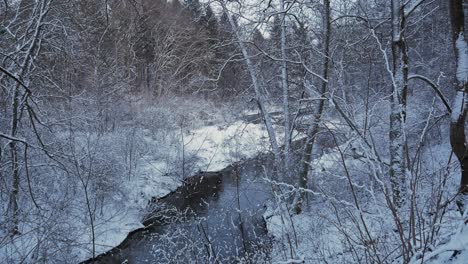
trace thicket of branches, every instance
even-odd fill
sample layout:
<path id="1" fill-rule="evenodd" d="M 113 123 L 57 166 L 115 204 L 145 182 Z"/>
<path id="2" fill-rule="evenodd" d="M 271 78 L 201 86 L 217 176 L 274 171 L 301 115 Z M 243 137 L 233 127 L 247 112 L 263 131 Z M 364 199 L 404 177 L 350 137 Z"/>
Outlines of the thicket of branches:
<path id="1" fill-rule="evenodd" d="M 152 118 L 161 120 L 161 126 L 174 126 L 162 116 L 142 116 L 138 113 L 173 96 L 203 97 L 219 102 L 252 100 L 261 111 L 280 176 L 297 179 L 294 191 L 288 202 L 293 202 L 294 213 L 301 213 L 309 195 L 346 198 L 354 203 L 336 209 L 337 220 L 343 211 L 355 217 L 354 229 L 342 230 L 350 245 L 354 260 L 383 263 L 397 259 L 406 263 L 419 258 L 440 242 L 437 238 L 443 216 L 454 199 L 466 218 L 464 195 L 468 179 L 465 130 L 468 88 L 466 31 L 468 6 L 462 0 L 440 1 L 421 0 L 301 1 L 217 1 L 200 3 L 196 0 L 179 1 L 149 0 L 70 0 L 6 0 L 0 2 L 0 210 L 0 247 L 7 248 L 26 232 L 34 233 L 37 241 L 4 250 L 13 261 L 71 261 L 79 230 L 66 230 L 66 216 L 86 211 L 85 221 L 93 228 L 98 210 L 113 193 L 117 192 L 135 165 L 134 146 L 128 139 L 140 141 L 132 127 L 146 126 Z M 369 199 L 385 208 L 397 235 L 387 238 L 377 235 L 380 229 L 369 228 L 369 222 L 379 221 L 363 212 Z M 335 177 L 326 178 L 313 161 L 317 156 L 317 146 L 327 145 L 337 155 Z M 297 128 L 306 135 L 304 147 L 297 150 L 301 160 L 294 163 L 291 134 Z M 450 179 L 461 176 L 462 181 L 455 189 L 447 187 Z M 347 167 L 350 157 L 361 162 L 356 171 Z M 451 150 L 445 158 L 437 149 L 450 145 Z M 284 137 L 274 127 L 274 123 L 282 125 Z M 129 148 L 119 149 L 117 145 L 125 141 Z M 280 119 L 270 115 L 279 108 Z M 21 252 L 20 247 L 31 248 L 31 252 Z M 95 254 L 93 233 L 91 255 Z M 304 119 L 302 112 L 313 113 Z M 426 226 L 420 223 L 432 219 Z M 363 187 L 360 195 L 355 189 Z"/>

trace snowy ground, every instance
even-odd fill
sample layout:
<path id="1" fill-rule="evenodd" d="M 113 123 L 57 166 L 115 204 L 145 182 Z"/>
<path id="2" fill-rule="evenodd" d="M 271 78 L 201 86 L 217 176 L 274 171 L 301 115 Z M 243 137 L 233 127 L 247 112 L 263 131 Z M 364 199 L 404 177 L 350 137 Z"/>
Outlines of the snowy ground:
<path id="1" fill-rule="evenodd" d="M 413 260 L 411 264 L 419 264 L 423 263 L 432 264 L 448 263 L 453 264 L 466 264 L 468 261 L 468 226 L 460 217 L 459 221 L 456 221 L 460 224 L 454 229 L 455 231 L 448 240 L 448 242 L 436 248 L 436 249 L 425 256 L 425 261 L 418 259 Z M 460 253 L 454 256 L 454 254 L 457 250 Z"/>
<path id="2" fill-rule="evenodd" d="M 350 147 L 353 143 L 349 141 L 340 146 L 345 155 L 347 168 L 354 181 L 354 186 L 357 190 L 361 210 L 357 210 L 352 199 L 343 194 L 340 190 L 350 191 L 339 182 L 346 182 L 345 174 L 342 168 L 342 162 L 336 147 L 312 162 L 314 184 L 321 187 L 310 191 L 310 203 L 301 214 L 295 214 L 290 204 L 280 197 L 268 205 L 264 217 L 266 221 L 268 232 L 273 240 L 272 263 L 360 263 L 354 258 L 349 244 L 354 244 L 356 248 L 364 249 L 366 244 L 360 244 L 356 223 L 359 213 L 362 213 L 370 233 L 376 238 L 389 244 L 394 243 L 396 234 L 392 228 L 394 224 L 390 211 L 385 205 L 384 199 L 380 193 L 371 191 L 368 186 L 369 179 L 361 177 L 368 172 L 362 157 L 358 158 L 351 156 Z M 456 264 L 467 263 L 468 241 L 468 228 L 454 206 L 450 206 L 440 225 L 440 232 L 432 252 L 427 252 L 423 262 L 416 253 L 410 263 L 452 263 Z M 430 170 L 446 166 L 447 159 L 450 155 L 450 144 L 433 145 L 428 152 L 434 151 L 433 159 L 427 160 L 433 165 L 425 167 Z M 452 193 L 458 183 L 459 172 L 455 163 L 446 189 L 447 193 Z M 422 181 L 420 193 L 424 194 L 419 199 L 424 203 L 428 200 L 426 196 L 430 194 L 431 183 L 436 180 L 428 178 L 428 182 Z M 294 185 L 280 184 L 284 191 L 293 191 Z M 452 257 L 454 250 L 460 250 L 460 255 Z M 361 223 L 358 228 L 363 228 Z M 396 243 L 394 248 L 399 248 Z"/>

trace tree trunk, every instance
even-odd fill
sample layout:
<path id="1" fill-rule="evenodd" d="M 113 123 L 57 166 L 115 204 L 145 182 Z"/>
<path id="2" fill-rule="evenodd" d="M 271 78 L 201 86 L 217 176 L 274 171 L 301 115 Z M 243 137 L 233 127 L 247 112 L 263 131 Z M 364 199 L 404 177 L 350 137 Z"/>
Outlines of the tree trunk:
<path id="1" fill-rule="evenodd" d="M 465 131 L 465 127 L 467 111 L 468 97 L 468 46 L 464 30 L 464 23 L 463 0 L 450 0 L 450 14 L 452 30 L 452 41 L 454 48 L 456 63 L 455 90 L 456 88 L 457 93 L 453 103 L 450 130 L 450 141 L 453 153 L 455 154 L 460 163 L 461 169 L 461 179 L 459 191 L 463 194 L 468 195 L 468 166 L 467 147 Z"/>
<path id="2" fill-rule="evenodd" d="M 406 184 L 405 135 L 406 103 L 408 76 L 408 57 L 404 35 L 405 20 L 404 7 L 401 0 L 392 0 L 392 44 L 393 66 L 392 87 L 389 141 L 390 139 L 390 180 L 393 192 L 393 199 L 397 208 L 401 207 L 405 200 L 406 194 Z"/>
<path id="3" fill-rule="evenodd" d="M 18 198 L 20 183 L 19 175 L 18 152 L 17 145 L 16 141 L 10 141 L 10 149 L 12 164 L 12 189 L 10 195 L 10 201 L 11 218 L 12 224 L 10 230 L 10 235 L 13 236 L 17 235 L 19 232 L 18 226 L 19 224 L 19 213 Z M 19 120 L 18 114 L 19 98 L 19 87 L 20 86 L 16 85 L 13 92 L 12 105 L 12 116 L 10 132 L 10 136 L 14 139 L 17 135 L 17 131 Z"/>
<path id="4" fill-rule="evenodd" d="M 286 50 L 286 22 L 285 1 L 283 0 L 281 2 L 281 7 L 280 11 L 284 13 L 283 14 L 281 26 L 281 47 L 280 45 L 282 62 L 281 65 L 281 77 L 282 81 L 283 101 L 284 123 L 284 164 L 283 173 L 285 177 L 290 177 L 289 167 L 290 169 L 290 162 L 291 146 L 290 148 L 291 140 L 291 126 L 290 122 L 289 101 L 289 87 L 288 80 L 287 65 L 286 61 L 287 57 Z"/>
<path id="5" fill-rule="evenodd" d="M 40 36 L 42 23 L 50 8 L 50 2 L 44 1 L 39 1 L 35 3 L 38 7 L 39 12 L 31 42 L 30 43 L 25 53 L 20 67 L 17 74 L 22 80 L 24 82 L 32 64 L 34 59 L 37 55 L 35 55 Z M 9 234 L 13 236 L 19 233 L 19 209 L 18 200 L 20 184 L 20 177 L 18 159 L 18 147 L 15 141 L 10 141 L 10 148 L 12 163 L 12 189 L 10 195 L 9 202 L 12 212 L 12 225 Z M 23 87 L 18 83 L 13 87 L 12 108 L 12 115 L 10 131 L 10 135 L 12 138 L 16 138 L 18 131 L 18 126 L 20 121 L 21 111 L 19 103 L 21 94 L 20 89 Z"/>
<path id="6" fill-rule="evenodd" d="M 238 42 L 240 48 L 242 52 L 246 66 L 250 75 L 256 98 L 257 103 L 262 114 L 269 138 L 273 153 L 274 153 L 276 164 L 281 164 L 281 157 L 279 147 L 277 142 L 276 133 L 273 127 L 272 121 L 268 111 L 266 108 L 266 102 L 264 97 L 261 92 L 260 86 L 258 80 L 253 64 L 248 53 L 247 48 L 242 40 L 240 36 L 233 18 L 226 6 L 226 2 L 223 1 L 222 3 L 232 29 Z"/>
<path id="7" fill-rule="evenodd" d="M 299 186 L 304 189 L 308 188 L 308 174 L 310 166 L 310 162 L 312 161 L 312 154 L 316 136 L 319 130 L 319 124 L 321 120 L 325 106 L 325 100 L 320 100 L 316 110 L 313 121 L 308 129 L 306 143 L 304 148 L 299 177 Z M 329 75 L 330 53 L 331 26 L 330 5 L 330 0 L 324 0 L 324 11 L 323 28 L 324 32 L 323 39 L 324 56 L 323 61 L 322 75 L 323 79 L 328 80 Z M 301 191 L 301 196 L 299 201 L 296 206 L 296 212 L 299 213 L 303 202 L 306 198 L 306 193 Z M 322 98 L 324 97 L 327 91 L 328 82 L 322 81 L 320 93 Z"/>

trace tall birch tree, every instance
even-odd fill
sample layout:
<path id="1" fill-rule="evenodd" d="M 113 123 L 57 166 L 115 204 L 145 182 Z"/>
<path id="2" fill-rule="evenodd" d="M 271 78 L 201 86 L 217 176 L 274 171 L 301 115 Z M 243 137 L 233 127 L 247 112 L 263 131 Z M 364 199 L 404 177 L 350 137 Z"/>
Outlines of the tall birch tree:
<path id="1" fill-rule="evenodd" d="M 394 203 L 400 208 L 405 198 L 406 172 L 405 149 L 405 136 L 406 106 L 408 83 L 408 56 L 405 35 L 405 28 L 406 18 L 403 0 L 392 0 L 391 6 L 392 42 L 393 71 L 392 72 L 392 84 L 390 122 L 390 130 L 389 134 L 390 144 L 390 181 L 392 185 Z"/>
<path id="2" fill-rule="evenodd" d="M 281 156 L 276 134 L 270 114 L 266 106 L 266 100 L 264 96 L 261 91 L 260 85 L 255 68 L 250 57 L 248 50 L 241 36 L 233 17 L 231 13 L 227 7 L 227 2 L 228 1 L 224 0 L 221 2 L 223 10 L 227 16 L 228 20 L 243 56 L 244 61 L 250 76 L 255 95 L 255 98 L 259 108 L 268 133 L 269 139 L 275 158 L 276 164 L 281 164 Z"/>

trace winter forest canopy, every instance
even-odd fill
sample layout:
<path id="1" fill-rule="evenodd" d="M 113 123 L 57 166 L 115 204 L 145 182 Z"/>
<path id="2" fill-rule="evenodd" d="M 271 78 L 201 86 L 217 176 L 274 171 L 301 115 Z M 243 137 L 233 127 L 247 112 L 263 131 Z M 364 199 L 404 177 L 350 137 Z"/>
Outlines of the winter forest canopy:
<path id="1" fill-rule="evenodd" d="M 468 1 L 462 0 L 216 0 L 0 0 L 0 263 L 435 263 L 468 263 L 468 144 L 465 131 L 468 108 Z"/>

